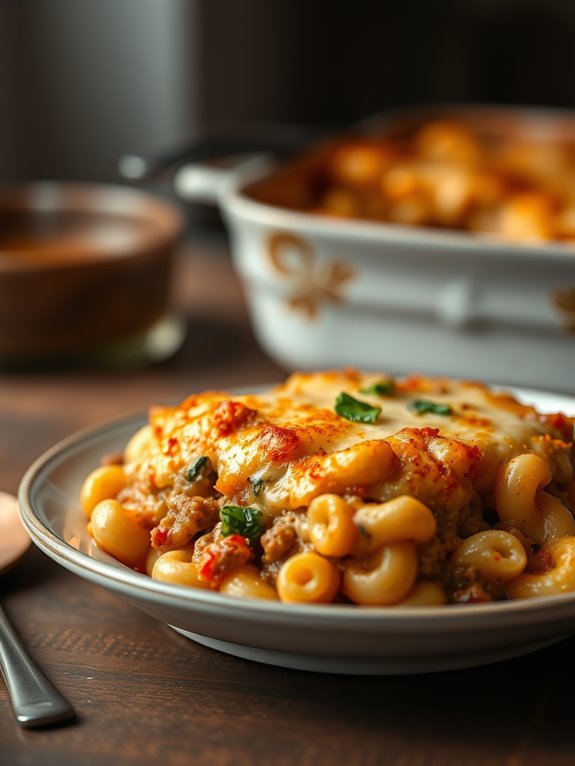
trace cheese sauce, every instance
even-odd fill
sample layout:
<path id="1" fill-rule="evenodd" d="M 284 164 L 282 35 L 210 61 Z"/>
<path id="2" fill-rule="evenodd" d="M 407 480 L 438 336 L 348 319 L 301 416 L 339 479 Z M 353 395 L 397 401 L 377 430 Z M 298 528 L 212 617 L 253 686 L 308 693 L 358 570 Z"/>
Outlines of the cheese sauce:
<path id="1" fill-rule="evenodd" d="M 278 387 L 257 395 L 232 396 L 218 391 L 190 397 L 178 407 L 151 411 L 152 441 L 145 453 L 126 466 L 127 474 L 146 492 L 169 490 L 178 474 L 192 461 L 205 454 L 210 460 L 218 476 L 216 488 L 224 497 L 243 504 L 252 503 L 271 515 L 304 506 L 315 495 L 331 491 L 380 501 L 405 492 L 420 498 L 438 512 L 444 509 L 452 515 L 473 501 L 475 495 L 489 493 L 499 467 L 517 453 L 531 451 L 545 454 L 552 464 L 560 453 L 568 452 L 571 423 L 558 432 L 532 408 L 521 404 L 509 395 L 497 394 L 477 383 L 415 377 L 394 381 L 388 394 L 368 393 L 386 377 L 375 373 L 347 372 L 296 373 Z M 342 391 L 361 403 L 381 410 L 370 422 L 355 422 L 334 408 Z"/>

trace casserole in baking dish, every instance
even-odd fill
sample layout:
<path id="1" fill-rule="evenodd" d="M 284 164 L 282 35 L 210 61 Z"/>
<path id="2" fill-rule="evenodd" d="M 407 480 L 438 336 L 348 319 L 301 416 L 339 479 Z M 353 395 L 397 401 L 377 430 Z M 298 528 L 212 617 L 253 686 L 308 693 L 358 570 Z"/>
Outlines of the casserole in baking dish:
<path id="1" fill-rule="evenodd" d="M 253 158 L 228 171 L 193 165 L 183 166 L 174 177 L 177 191 L 185 198 L 211 200 L 219 205 L 230 232 L 234 262 L 243 283 L 257 338 L 270 355 L 288 369 L 340 366 L 383 367 L 395 373 L 415 370 L 429 374 L 442 373 L 572 391 L 575 387 L 575 249 L 569 224 L 575 181 L 569 169 L 573 154 L 570 138 L 575 135 L 575 116 L 568 113 L 489 107 L 444 107 L 394 113 L 366 123 L 360 129 L 368 144 L 402 142 L 403 175 L 392 189 L 425 187 L 426 193 L 406 199 L 410 204 L 392 211 L 388 199 L 380 200 L 383 210 L 352 210 L 354 201 L 374 201 L 376 194 L 340 195 L 338 204 L 325 169 L 337 147 L 345 146 L 346 136 L 322 146 L 290 164 L 280 165 L 267 157 Z M 405 137 L 436 124 L 455 124 L 485 138 L 489 146 L 504 147 L 498 152 L 515 171 L 484 179 L 483 193 L 497 194 L 497 183 L 503 183 L 503 214 L 493 205 L 480 208 L 461 193 L 462 175 L 440 157 L 422 162 L 414 160 L 414 139 L 407 149 Z M 433 153 L 442 142 L 429 142 L 426 150 Z M 435 209 L 422 210 L 431 197 Z M 521 165 L 527 176 L 519 180 Z"/>

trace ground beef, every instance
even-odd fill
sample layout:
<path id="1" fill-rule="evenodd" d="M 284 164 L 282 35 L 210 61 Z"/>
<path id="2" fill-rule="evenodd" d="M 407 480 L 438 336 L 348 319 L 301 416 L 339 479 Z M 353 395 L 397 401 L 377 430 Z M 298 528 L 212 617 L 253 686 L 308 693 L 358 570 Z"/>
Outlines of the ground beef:
<path id="1" fill-rule="evenodd" d="M 192 557 L 192 561 L 197 565 L 198 565 L 205 549 L 214 542 L 216 542 L 222 538 L 221 529 L 222 525 L 220 521 L 212 529 L 197 538 L 194 544 L 194 549 Z"/>
<path id="2" fill-rule="evenodd" d="M 465 538 L 477 533 L 486 528 L 486 524 L 483 515 L 483 505 L 478 495 L 474 495 L 468 504 L 460 510 L 457 528 L 457 532 L 459 536 Z"/>
<path id="3" fill-rule="evenodd" d="M 151 531 L 152 546 L 158 550 L 164 551 L 176 549 L 187 545 L 197 533 L 214 526 L 219 519 L 219 504 L 214 498 L 190 497 L 185 494 L 177 494 L 167 500 L 168 511 L 156 528 Z"/>
<path id="4" fill-rule="evenodd" d="M 525 535 L 513 521 L 504 521 L 502 522 L 497 522 L 494 526 L 495 529 L 500 529 L 511 534 L 519 540 L 528 555 L 530 554 L 536 544 L 535 540 Z"/>
<path id="5" fill-rule="evenodd" d="M 294 522 L 287 516 L 277 518 L 272 527 L 263 534 L 260 541 L 263 550 L 262 561 L 266 565 L 280 560 L 286 557 L 293 547 L 296 541 L 297 535 Z"/>
<path id="6" fill-rule="evenodd" d="M 544 548 L 536 547 L 536 549 L 529 555 L 525 571 L 526 573 L 537 574 L 541 574 L 548 571 L 554 567 L 555 563 L 553 557 L 549 551 Z"/>
<path id="7" fill-rule="evenodd" d="M 213 584 L 219 582 L 227 575 L 253 558 L 253 553 L 246 539 L 242 535 L 233 534 L 226 537 L 221 537 L 205 546 L 198 558 L 197 564 L 199 578 Z"/>
<path id="8" fill-rule="evenodd" d="M 419 565 L 419 576 L 425 579 L 439 580 L 444 570 L 446 562 L 457 547 L 459 543 L 459 538 L 451 537 L 444 541 L 434 538 L 428 542 L 418 547 Z"/>
<path id="9" fill-rule="evenodd" d="M 147 488 L 143 488 L 141 484 L 129 485 L 120 491 L 117 498 L 124 508 L 130 517 L 136 520 L 147 528 L 151 529 L 159 523 L 168 510 L 167 501 L 168 496 L 166 491 L 160 491 L 156 493 L 150 493 Z"/>
<path id="10" fill-rule="evenodd" d="M 492 596 L 486 591 L 480 582 L 475 582 L 454 593 L 452 599 L 454 603 L 464 604 L 471 603 L 489 602 L 493 600 Z"/>

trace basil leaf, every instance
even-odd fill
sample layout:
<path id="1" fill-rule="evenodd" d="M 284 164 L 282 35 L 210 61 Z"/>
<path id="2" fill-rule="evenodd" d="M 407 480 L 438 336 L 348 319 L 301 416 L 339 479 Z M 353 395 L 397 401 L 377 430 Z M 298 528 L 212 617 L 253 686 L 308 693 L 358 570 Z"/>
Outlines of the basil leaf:
<path id="1" fill-rule="evenodd" d="M 393 394 L 395 390 L 395 385 L 393 379 L 388 379 L 386 380 L 382 380 L 360 389 L 360 393 L 376 395 L 377 396 L 389 396 Z"/>
<path id="2" fill-rule="evenodd" d="M 263 513 L 256 508 L 228 505 L 221 507 L 220 514 L 220 519 L 222 522 L 222 535 L 226 537 L 236 533 L 247 538 L 251 541 L 260 536 L 264 529 Z"/>
<path id="3" fill-rule="evenodd" d="M 335 405 L 335 410 L 337 414 L 344 418 L 353 422 L 370 423 L 375 423 L 381 412 L 381 408 L 373 406 L 368 403 L 358 400 L 343 391 L 338 395 Z"/>
<path id="4" fill-rule="evenodd" d="M 204 472 L 204 470 L 207 466 L 211 471 L 211 462 L 207 456 L 200 456 L 185 468 L 185 478 L 189 483 L 196 481 Z"/>
<path id="5" fill-rule="evenodd" d="M 253 493 L 257 497 L 260 493 L 265 483 L 265 479 L 257 479 L 249 476 L 249 481 L 252 486 Z"/>
<path id="6" fill-rule="evenodd" d="M 452 408 L 450 405 L 437 403 L 427 400 L 415 400 L 409 404 L 409 408 L 413 410 L 418 414 L 425 414 L 430 413 L 444 416 L 452 414 Z"/>

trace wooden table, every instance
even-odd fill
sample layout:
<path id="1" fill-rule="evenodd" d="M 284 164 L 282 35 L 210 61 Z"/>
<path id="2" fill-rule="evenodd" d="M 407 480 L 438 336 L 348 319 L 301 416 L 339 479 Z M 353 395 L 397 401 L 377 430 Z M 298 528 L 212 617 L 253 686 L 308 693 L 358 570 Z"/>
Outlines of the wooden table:
<path id="1" fill-rule="evenodd" d="M 340 764 L 414 766 L 559 766 L 575 763 L 573 670 L 575 638 L 525 658 L 465 671 L 406 677 L 353 677 L 289 671 L 233 658 L 196 645 L 97 587 L 64 570 L 33 547 L 15 571 L 3 579 L 2 601 L 31 652 L 77 710 L 77 719 L 66 727 L 22 732 L 13 720 L 5 687 L 0 682 L 0 762 L 1 766 L 164 765 L 225 766 L 261 764 Z M 208 387 L 227 387 L 279 380 L 283 374 L 258 348 L 249 329 L 246 310 L 223 243 L 191 243 L 179 262 L 176 300 L 186 315 L 189 329 L 185 346 L 170 360 L 146 369 L 118 372 L 63 372 L 0 375 L 0 488 L 15 492 L 21 475 L 31 461 L 60 438 L 76 430 Z"/>

